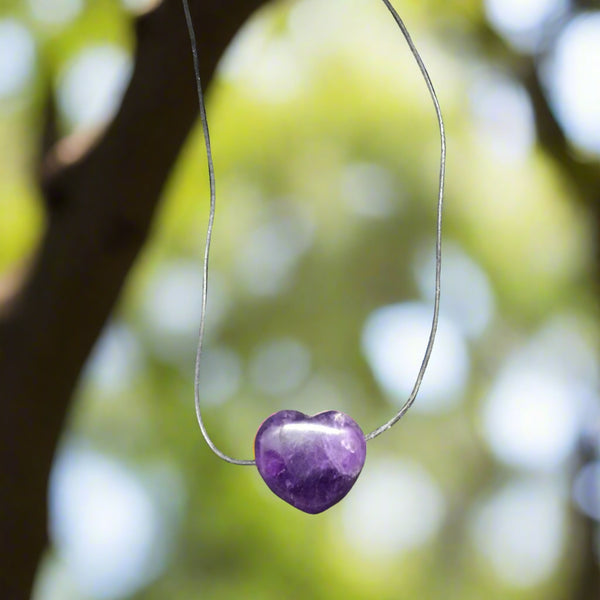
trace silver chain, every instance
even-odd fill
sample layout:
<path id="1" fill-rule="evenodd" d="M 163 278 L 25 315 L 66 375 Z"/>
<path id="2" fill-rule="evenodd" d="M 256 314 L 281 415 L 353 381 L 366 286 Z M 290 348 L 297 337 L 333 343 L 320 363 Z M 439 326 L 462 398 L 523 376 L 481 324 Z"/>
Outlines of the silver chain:
<path id="1" fill-rule="evenodd" d="M 417 396 L 432 353 L 439 319 L 441 280 L 442 246 L 442 222 L 446 161 L 446 139 L 444 123 L 439 102 L 432 81 L 420 55 L 403 21 L 389 0 L 382 0 L 399 27 L 416 61 L 425 81 L 434 105 L 440 132 L 441 149 L 439 175 L 439 189 L 437 201 L 435 256 L 435 290 L 432 323 L 426 350 L 417 377 L 410 395 L 398 412 L 388 421 L 364 437 L 368 441 L 378 436 L 392 427 L 403 417 L 413 404 Z M 214 223 L 216 199 L 215 174 L 204 97 L 200 75 L 196 37 L 188 1 L 182 0 L 192 53 L 199 106 L 207 156 L 210 191 L 210 210 L 204 255 L 201 309 L 198 344 L 196 356 L 194 384 L 196 415 L 201 432 L 211 450 L 220 458 L 230 463 L 243 466 L 256 464 L 254 460 L 242 460 L 233 458 L 222 452 L 214 443 L 208 434 L 202 416 L 200 401 L 200 367 L 203 347 L 208 287 L 208 275 L 209 255 Z"/>

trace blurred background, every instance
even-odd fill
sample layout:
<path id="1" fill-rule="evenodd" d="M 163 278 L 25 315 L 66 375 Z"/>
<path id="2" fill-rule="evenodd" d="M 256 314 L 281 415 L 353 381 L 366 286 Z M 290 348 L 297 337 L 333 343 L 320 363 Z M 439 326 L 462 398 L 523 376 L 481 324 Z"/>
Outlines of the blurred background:
<path id="1" fill-rule="evenodd" d="M 197 126 L 178 161 L 148 241 L 127 282 L 126 291 L 87 364 L 52 471 L 49 494 L 51 544 L 38 572 L 34 600 L 306 598 L 595 600 L 600 596 L 600 507 L 597 230 L 600 206 L 600 10 L 597 2 L 559 0 L 398 0 L 395 4 L 419 47 L 438 91 L 447 126 L 449 149 L 441 322 L 432 362 L 413 410 L 394 429 L 369 443 L 366 468 L 348 497 L 323 515 L 307 516 L 272 496 L 255 470 L 219 462 L 202 440 L 193 411 L 193 366 L 201 295 L 201 261 L 208 210 L 208 186 L 201 129 Z M 311 413 L 335 408 L 353 416 L 367 433 L 392 416 L 410 393 L 425 346 L 432 312 L 434 232 L 439 140 L 433 108 L 417 68 L 391 17 L 376 0 L 296 0 L 271 3 L 250 18 L 222 59 L 207 98 L 219 193 L 211 267 L 206 347 L 201 384 L 207 426 L 219 448 L 238 458 L 251 458 L 254 432 L 268 415 L 285 407 Z M 4 0 L 0 24 L 0 276 L 9 276 L 36 248 L 45 220 L 32 167 L 37 151 L 44 91 L 51 76 L 62 136 L 100 130 L 112 120 L 131 74 L 135 15 L 150 7 L 147 0 Z"/>

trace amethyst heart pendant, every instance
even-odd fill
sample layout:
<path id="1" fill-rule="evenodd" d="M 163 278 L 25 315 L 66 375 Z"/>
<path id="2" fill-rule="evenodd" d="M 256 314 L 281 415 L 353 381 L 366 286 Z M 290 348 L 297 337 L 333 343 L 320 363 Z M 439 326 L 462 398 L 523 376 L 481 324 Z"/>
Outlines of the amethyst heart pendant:
<path id="1" fill-rule="evenodd" d="M 335 411 L 322 412 L 311 417 L 297 411 L 285 410 L 273 414 L 263 422 L 255 437 L 255 461 L 259 472 L 269 488 L 279 497 L 293 506 L 307 513 L 316 514 L 324 511 L 340 501 L 351 490 L 363 467 L 366 456 L 366 442 L 363 432 L 355 421 L 343 413 Z"/>

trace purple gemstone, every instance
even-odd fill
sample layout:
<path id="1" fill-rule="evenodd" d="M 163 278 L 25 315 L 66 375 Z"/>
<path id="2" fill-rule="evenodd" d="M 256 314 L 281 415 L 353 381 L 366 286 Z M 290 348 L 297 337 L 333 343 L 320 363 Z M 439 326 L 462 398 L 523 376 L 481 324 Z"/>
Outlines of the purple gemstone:
<path id="1" fill-rule="evenodd" d="M 311 417 L 297 411 L 285 410 L 273 414 L 263 422 L 255 437 L 255 458 L 258 471 L 270 489 L 278 496 L 296 508 L 311 514 L 320 513 L 340 501 L 350 490 L 361 472 L 366 456 L 366 444 L 363 432 L 355 421 L 343 413 L 335 411 L 323 412 Z"/>

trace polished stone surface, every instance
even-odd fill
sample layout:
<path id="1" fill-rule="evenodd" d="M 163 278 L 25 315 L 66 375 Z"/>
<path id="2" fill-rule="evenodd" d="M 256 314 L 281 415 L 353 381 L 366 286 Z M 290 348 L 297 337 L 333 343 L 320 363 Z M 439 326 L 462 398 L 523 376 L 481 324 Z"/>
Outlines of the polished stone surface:
<path id="1" fill-rule="evenodd" d="M 274 414 L 264 421 L 257 433 L 255 441 L 255 457 L 258 470 L 269 488 L 278 496 L 296 508 L 311 514 L 319 513 L 331 507 L 343 498 L 353 486 L 361 471 L 366 457 L 366 444 L 363 432 L 355 421 L 343 413 L 332 410 L 311 416 L 292 410 L 285 410 Z"/>

